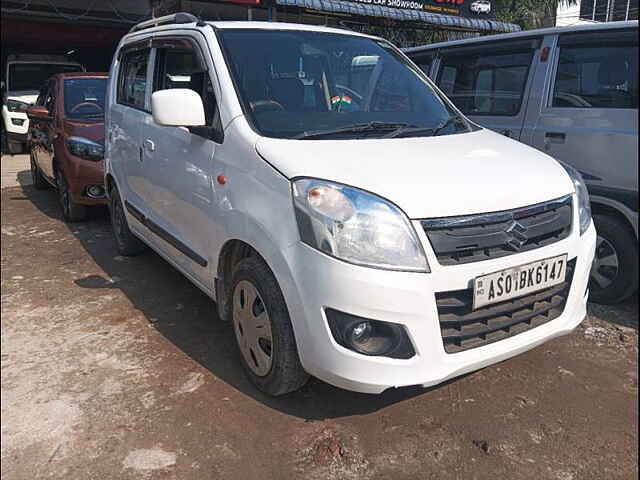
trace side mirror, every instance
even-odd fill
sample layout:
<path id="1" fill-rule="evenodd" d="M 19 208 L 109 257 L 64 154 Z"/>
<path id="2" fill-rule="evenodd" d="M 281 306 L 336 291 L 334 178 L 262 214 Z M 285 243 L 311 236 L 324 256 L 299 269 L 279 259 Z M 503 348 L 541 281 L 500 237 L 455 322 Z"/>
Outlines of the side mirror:
<path id="1" fill-rule="evenodd" d="M 51 120 L 51 115 L 47 108 L 43 106 L 31 106 L 26 109 L 27 115 L 29 119 L 34 120 Z"/>
<path id="2" fill-rule="evenodd" d="M 180 127 L 198 127 L 205 126 L 205 115 L 203 103 L 199 94 L 192 90 L 188 89 L 168 89 L 154 92 L 151 99 L 153 120 L 157 125 Z"/>

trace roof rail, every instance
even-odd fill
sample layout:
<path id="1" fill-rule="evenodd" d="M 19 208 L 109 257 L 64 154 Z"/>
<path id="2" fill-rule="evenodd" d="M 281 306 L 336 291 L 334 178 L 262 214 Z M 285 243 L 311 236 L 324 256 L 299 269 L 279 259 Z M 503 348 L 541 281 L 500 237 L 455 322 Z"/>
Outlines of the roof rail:
<path id="1" fill-rule="evenodd" d="M 198 18 L 190 13 L 182 12 L 173 14 L 151 19 L 137 24 L 130 29 L 130 33 L 133 32 L 162 25 L 171 24 L 185 24 L 198 22 Z"/>

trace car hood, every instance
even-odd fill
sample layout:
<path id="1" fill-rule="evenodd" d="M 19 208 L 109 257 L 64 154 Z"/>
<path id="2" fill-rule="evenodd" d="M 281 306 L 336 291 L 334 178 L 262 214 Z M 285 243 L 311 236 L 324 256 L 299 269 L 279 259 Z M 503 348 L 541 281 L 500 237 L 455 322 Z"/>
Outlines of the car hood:
<path id="1" fill-rule="evenodd" d="M 105 129 L 104 122 L 86 122 L 74 120 L 67 120 L 64 121 L 64 132 L 66 137 L 70 137 L 72 136 L 85 138 L 103 144 L 105 136 Z"/>
<path id="2" fill-rule="evenodd" d="M 268 162 L 289 178 L 311 177 L 334 181 L 367 190 L 394 202 L 412 219 L 454 216 L 498 211 L 526 206 L 550 200 L 574 192 L 573 184 L 561 165 L 549 156 L 523 144 L 487 130 L 483 129 L 475 132 L 443 136 L 389 139 L 337 140 L 299 140 L 260 138 L 256 145 L 257 152 Z"/>
<path id="3" fill-rule="evenodd" d="M 38 97 L 39 93 L 36 91 L 9 91 L 7 94 L 7 99 L 15 100 L 29 104 L 35 103 Z"/>

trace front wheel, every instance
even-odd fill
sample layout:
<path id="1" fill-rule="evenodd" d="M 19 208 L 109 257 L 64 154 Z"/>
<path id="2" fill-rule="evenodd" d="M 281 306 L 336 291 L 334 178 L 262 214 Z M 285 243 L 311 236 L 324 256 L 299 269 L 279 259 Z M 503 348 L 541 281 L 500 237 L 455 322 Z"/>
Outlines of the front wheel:
<path id="1" fill-rule="evenodd" d="M 23 145 L 24 144 L 10 141 L 7 141 L 8 150 L 9 154 L 13 155 L 20 154 L 23 152 Z"/>
<path id="2" fill-rule="evenodd" d="M 605 215 L 594 215 L 594 221 L 597 233 L 596 251 L 589 281 L 590 299 L 596 303 L 609 304 L 619 303 L 629 297 L 638 289 L 638 250 L 635 238 L 633 234 L 626 224 L 614 217 Z"/>
<path id="3" fill-rule="evenodd" d="M 58 195 L 63 215 L 65 221 L 71 223 L 83 221 L 87 218 L 88 212 L 88 207 L 85 205 L 79 204 L 73 201 L 71 193 L 69 190 L 69 185 L 62 171 L 58 170 L 56 175 Z"/>
<path id="4" fill-rule="evenodd" d="M 293 330 L 284 298 L 275 277 L 264 261 L 255 257 L 250 257 L 239 262 L 234 271 L 232 282 L 232 312 L 233 326 L 244 369 L 251 382 L 260 390 L 270 395 L 277 396 L 297 390 L 307 382 L 308 376 L 300 362 Z"/>

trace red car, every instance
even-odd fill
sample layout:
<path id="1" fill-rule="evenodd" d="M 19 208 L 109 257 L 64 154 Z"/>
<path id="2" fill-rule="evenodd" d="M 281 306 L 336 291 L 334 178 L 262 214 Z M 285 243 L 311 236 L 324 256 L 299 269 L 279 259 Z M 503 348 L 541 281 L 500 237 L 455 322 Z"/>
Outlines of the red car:
<path id="1" fill-rule="evenodd" d="M 104 184 L 104 128 L 105 98 L 108 75 L 104 73 L 66 73 L 52 76 L 42 88 L 35 104 L 26 110 L 30 121 L 28 140 L 33 181 L 35 189 L 45 189 L 51 185 L 57 188 L 64 218 L 68 222 L 80 221 L 86 218 L 90 206 L 106 204 Z"/>

